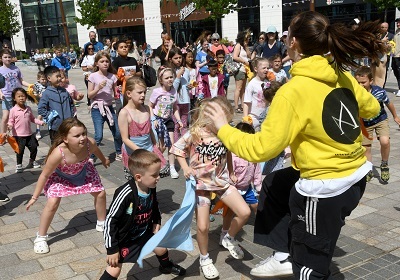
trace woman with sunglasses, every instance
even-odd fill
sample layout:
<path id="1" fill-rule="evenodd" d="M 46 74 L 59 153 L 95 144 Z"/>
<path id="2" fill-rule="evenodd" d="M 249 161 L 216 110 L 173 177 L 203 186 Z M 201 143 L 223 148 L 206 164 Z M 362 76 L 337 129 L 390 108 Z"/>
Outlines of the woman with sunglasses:
<path id="1" fill-rule="evenodd" d="M 263 47 L 266 41 L 267 35 L 264 31 L 263 31 L 259 33 L 258 38 L 258 42 L 255 43 L 252 50 L 251 56 L 251 60 L 252 60 L 257 57 L 261 57 L 262 55 Z"/>
<path id="2" fill-rule="evenodd" d="M 228 54 L 229 52 L 226 46 L 220 43 L 220 35 L 217 33 L 213 33 L 211 37 L 211 45 L 210 49 L 216 57 L 216 52 L 219 50 L 224 50 L 225 54 Z"/>
<path id="3" fill-rule="evenodd" d="M 87 89 L 88 87 L 88 77 L 91 73 L 95 72 L 95 57 L 94 46 L 92 43 L 89 43 L 85 46 L 84 50 L 83 59 L 81 65 L 81 67 L 84 72 L 84 81 Z M 90 105 L 90 101 L 87 97 L 87 102 L 88 106 Z"/>

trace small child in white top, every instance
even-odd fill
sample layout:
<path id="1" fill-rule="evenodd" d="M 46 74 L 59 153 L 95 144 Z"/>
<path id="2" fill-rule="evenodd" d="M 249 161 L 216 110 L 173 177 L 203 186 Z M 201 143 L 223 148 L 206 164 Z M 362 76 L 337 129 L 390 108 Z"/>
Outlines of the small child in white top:
<path id="1" fill-rule="evenodd" d="M 276 79 L 276 81 L 283 84 L 287 82 L 288 80 L 286 73 L 282 68 L 282 58 L 279 53 L 269 58 L 269 62 L 271 66 L 271 69 L 275 75 Z"/>
<path id="2" fill-rule="evenodd" d="M 252 62 L 253 66 L 256 76 L 248 83 L 246 87 L 245 92 L 243 103 L 243 115 L 246 116 L 250 115 L 251 119 L 252 117 L 253 126 L 257 131 L 265 118 L 265 113 L 267 106 L 263 94 L 262 84 L 268 81 L 268 77 L 270 77 L 272 73 L 268 70 L 269 64 L 267 58 L 257 58 Z"/>

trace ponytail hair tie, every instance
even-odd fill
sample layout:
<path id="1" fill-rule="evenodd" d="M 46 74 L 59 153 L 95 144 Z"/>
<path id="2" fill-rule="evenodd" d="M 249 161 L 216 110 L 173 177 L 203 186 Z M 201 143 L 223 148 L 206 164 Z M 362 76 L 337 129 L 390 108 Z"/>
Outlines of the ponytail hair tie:
<path id="1" fill-rule="evenodd" d="M 262 82 L 261 86 L 263 90 L 265 90 L 271 87 L 271 82 L 268 81 L 263 83 Z"/>

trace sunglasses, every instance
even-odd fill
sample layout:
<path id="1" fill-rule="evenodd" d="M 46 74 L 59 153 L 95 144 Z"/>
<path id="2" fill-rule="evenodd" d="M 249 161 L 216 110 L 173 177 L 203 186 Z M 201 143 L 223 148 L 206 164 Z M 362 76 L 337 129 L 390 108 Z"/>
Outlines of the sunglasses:
<path id="1" fill-rule="evenodd" d="M 265 40 L 265 38 L 264 37 L 260 37 L 259 40 Z"/>
<path id="2" fill-rule="evenodd" d="M 219 39 L 211 39 L 214 41 L 219 41 Z"/>
<path id="3" fill-rule="evenodd" d="M 8 46 L 4 46 L 3 48 L 8 48 L 6 49 L 10 48 Z"/>
<path id="4" fill-rule="evenodd" d="M 88 50 L 94 50 L 94 48 L 88 48 Z"/>

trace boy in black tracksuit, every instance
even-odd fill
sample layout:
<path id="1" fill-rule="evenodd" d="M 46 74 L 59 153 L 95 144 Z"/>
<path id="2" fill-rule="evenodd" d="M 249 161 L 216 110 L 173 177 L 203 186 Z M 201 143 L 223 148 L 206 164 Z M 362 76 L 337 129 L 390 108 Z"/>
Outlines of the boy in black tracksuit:
<path id="1" fill-rule="evenodd" d="M 107 252 L 107 267 L 100 280 L 113 279 L 117 279 L 121 271 L 122 263 L 127 262 L 136 262 L 142 248 L 149 239 L 160 229 L 161 219 L 161 215 L 158 206 L 156 191 L 156 185 L 159 179 L 159 173 L 161 166 L 161 162 L 158 156 L 148 151 L 141 149 L 136 149 L 130 157 L 128 165 L 133 179 L 117 189 L 115 193 L 105 220 L 104 233 L 105 245 Z M 159 269 L 161 273 L 166 274 L 184 275 L 186 270 L 178 265 L 169 260 L 167 248 L 156 248 L 154 251 L 160 263 Z"/>

